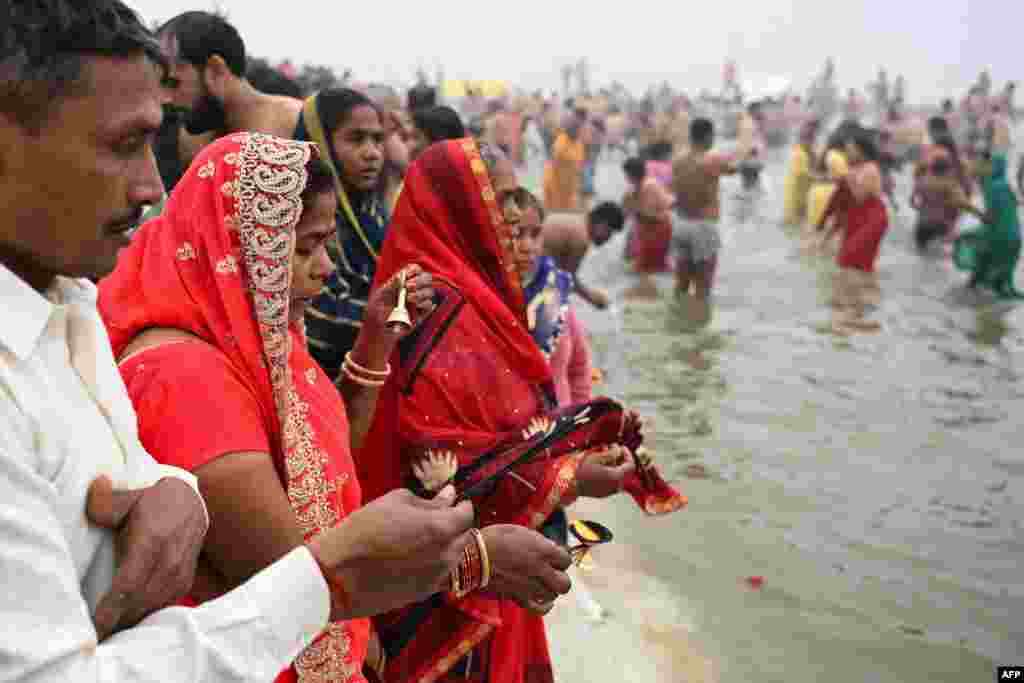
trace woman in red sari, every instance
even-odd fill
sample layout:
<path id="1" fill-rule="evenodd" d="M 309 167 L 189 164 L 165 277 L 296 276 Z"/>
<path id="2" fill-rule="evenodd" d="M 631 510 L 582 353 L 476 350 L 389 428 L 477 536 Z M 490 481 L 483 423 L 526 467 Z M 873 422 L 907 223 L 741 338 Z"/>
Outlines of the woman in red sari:
<path id="1" fill-rule="evenodd" d="M 176 188 L 162 216 L 144 226 L 120 258 L 116 271 L 101 283 L 99 303 L 123 377 L 137 413 L 141 441 L 158 460 L 194 471 L 212 517 L 197 579 L 188 603 L 193 605 L 226 592 L 289 551 L 339 523 L 363 504 L 351 454 L 349 421 L 340 394 L 307 351 L 303 321 L 304 310 L 334 269 L 325 245 L 335 233 L 336 201 L 330 169 L 314 157 L 314 145 L 243 133 L 220 140 L 205 149 Z M 333 623 L 277 680 L 316 683 L 362 683 L 364 660 L 379 671 L 383 662 L 367 619 Z M 395 278 L 372 294 L 359 338 L 342 371 L 343 380 L 369 393 L 353 410 L 372 412 L 379 378 L 389 373 L 385 360 L 400 335 L 386 331 L 385 319 L 397 300 L 398 282 Z M 521 567 L 541 565 L 546 548 L 565 553 L 537 534 L 509 525 L 488 535 L 490 557 L 534 577 Z M 430 278 L 414 265 L 407 269 L 407 299 L 414 323 L 433 307 Z M 392 557 L 396 573 L 400 571 L 402 547 L 390 547 L 379 554 Z M 378 597 L 387 593 L 389 576 L 365 589 Z M 555 575 L 553 595 L 568 591 L 568 578 Z M 553 557 L 553 564 L 568 567 L 568 558 Z"/>
<path id="2" fill-rule="evenodd" d="M 432 273 L 437 307 L 417 331 L 400 343 L 392 362 L 394 373 L 382 391 L 373 426 L 356 459 L 367 500 L 398 487 L 410 487 L 430 494 L 452 477 L 460 491 L 474 500 L 479 526 L 510 523 L 557 535 L 558 510 L 580 496 L 603 497 L 627 489 L 648 514 L 663 514 L 681 507 L 686 501 L 662 480 L 642 452 L 639 419 L 608 398 L 556 410 L 549 366 L 529 332 L 515 257 L 519 189 L 510 162 L 469 139 L 432 145 L 411 167 L 378 268 L 378 286 L 409 263 L 418 263 Z M 553 680 L 542 616 L 549 606 L 534 601 L 518 604 L 495 593 L 477 592 L 458 600 L 450 594 L 378 619 L 376 625 L 389 658 L 384 680 L 395 683 L 467 680 L 491 683 L 547 683 Z M 534 451 L 540 455 L 530 460 L 520 460 Z"/>
<path id="3" fill-rule="evenodd" d="M 337 390 L 307 352 L 302 324 L 303 296 L 312 296 L 334 268 L 321 246 L 334 232 L 334 194 L 329 170 L 317 164 L 310 144 L 244 134 L 221 139 L 207 147 L 176 187 L 161 217 L 144 225 L 120 257 L 117 270 L 100 284 L 99 304 L 123 378 L 138 415 L 140 439 L 155 459 L 196 473 L 212 517 L 190 605 L 226 592 L 285 551 L 332 527 L 361 505 L 361 493 L 349 448 L 348 420 Z M 277 681 L 362 682 L 371 626 L 367 619 L 332 623 Z"/>
<path id="4" fill-rule="evenodd" d="M 307 353 L 301 324 L 303 277 L 293 279 L 294 250 L 310 254 L 333 233 L 333 194 L 329 172 L 312 172 L 312 145 L 255 135 L 236 135 L 217 141 L 205 149 L 176 187 L 161 217 L 146 224 L 121 255 L 115 272 L 100 283 L 99 307 L 110 334 L 113 350 L 138 416 L 140 440 L 156 459 L 197 473 L 212 520 L 189 605 L 195 605 L 231 589 L 284 551 L 334 526 L 361 505 L 361 493 L 350 454 L 347 417 L 335 388 Z M 368 620 L 333 623 L 277 680 L 360 682 L 371 627 Z M 304 288 L 333 271 L 329 259 L 313 259 Z M 239 552 L 239 538 L 248 548 Z"/>
<path id="5" fill-rule="evenodd" d="M 834 233 L 842 228 L 842 241 L 836 260 L 840 270 L 836 278 L 834 302 L 841 315 L 835 322 L 835 330 L 842 333 L 852 330 L 878 330 L 878 322 L 865 319 L 866 309 L 878 305 L 880 296 L 875 268 L 881 245 L 889 226 L 887 209 L 883 199 L 883 184 L 878 147 L 870 130 L 857 128 L 846 144 L 846 153 L 852 167 L 848 175 L 838 186 L 817 226 L 819 232 L 825 230 L 826 221 L 834 214 L 838 218 L 824 234 L 823 242 L 827 243 Z"/>

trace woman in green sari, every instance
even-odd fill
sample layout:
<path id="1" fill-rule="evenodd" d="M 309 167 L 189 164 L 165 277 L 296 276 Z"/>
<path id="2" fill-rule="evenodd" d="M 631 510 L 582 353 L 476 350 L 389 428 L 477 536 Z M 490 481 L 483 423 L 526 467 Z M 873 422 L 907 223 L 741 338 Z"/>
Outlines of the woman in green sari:
<path id="1" fill-rule="evenodd" d="M 962 270 L 972 272 L 967 287 L 981 286 L 991 290 L 1002 298 L 1020 298 L 1024 295 L 1017 291 L 1013 283 L 1013 278 L 1021 251 L 1021 238 L 1017 199 L 1007 177 L 1008 161 L 1004 154 L 985 155 L 975 163 L 975 174 L 982 181 L 985 199 L 986 221 L 975 230 L 963 234 L 956 242 L 953 256 L 955 265 Z"/>

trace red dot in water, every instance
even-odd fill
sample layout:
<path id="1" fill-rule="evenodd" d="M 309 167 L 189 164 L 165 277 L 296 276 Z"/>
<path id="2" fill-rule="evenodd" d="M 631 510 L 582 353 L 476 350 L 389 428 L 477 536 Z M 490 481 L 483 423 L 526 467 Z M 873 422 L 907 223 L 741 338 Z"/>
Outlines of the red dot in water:
<path id="1" fill-rule="evenodd" d="M 746 580 L 749 586 L 756 589 L 761 588 L 764 582 L 764 576 L 749 576 Z"/>

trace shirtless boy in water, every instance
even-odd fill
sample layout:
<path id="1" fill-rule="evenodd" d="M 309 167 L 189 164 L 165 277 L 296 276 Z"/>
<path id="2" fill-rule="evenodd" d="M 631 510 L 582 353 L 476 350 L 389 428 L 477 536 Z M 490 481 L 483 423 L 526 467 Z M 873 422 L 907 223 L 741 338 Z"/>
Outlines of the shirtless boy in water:
<path id="1" fill-rule="evenodd" d="M 706 301 L 709 297 L 717 264 L 717 256 L 720 245 L 718 222 L 720 214 L 720 177 L 737 173 L 736 163 L 724 154 L 711 150 L 714 143 L 714 124 L 706 118 L 699 118 L 692 123 L 690 131 L 691 147 L 689 152 L 676 160 L 673 166 L 673 190 L 676 197 L 676 209 L 680 219 L 675 239 L 678 251 L 676 262 L 677 295 L 689 294 L 692 283 L 698 300 Z"/>
<path id="2" fill-rule="evenodd" d="M 581 280 L 578 271 L 592 243 L 597 246 L 602 246 L 610 239 L 612 235 L 622 229 L 625 219 L 622 209 L 612 202 L 604 202 L 586 214 L 557 213 L 549 215 L 544 224 L 544 252 L 554 259 L 559 268 L 574 275 L 575 292 L 592 305 L 600 309 L 606 308 L 609 303 L 608 295 L 599 289 L 587 287 Z"/>

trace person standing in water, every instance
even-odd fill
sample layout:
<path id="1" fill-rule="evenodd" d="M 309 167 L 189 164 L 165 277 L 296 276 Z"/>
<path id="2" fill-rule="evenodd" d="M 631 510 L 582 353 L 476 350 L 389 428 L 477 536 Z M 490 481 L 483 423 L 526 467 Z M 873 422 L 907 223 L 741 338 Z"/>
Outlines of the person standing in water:
<path id="1" fill-rule="evenodd" d="M 851 169 L 845 180 L 840 183 L 816 228 L 821 231 L 825 230 L 826 220 L 835 213 L 839 216 L 825 234 L 825 241 L 842 227 L 842 240 L 836 263 L 840 269 L 836 282 L 835 293 L 836 307 L 843 316 L 836 321 L 837 332 L 846 333 L 851 329 L 868 330 L 878 329 L 878 322 L 864 320 L 866 306 L 877 304 L 879 293 L 874 273 L 881 242 L 888 228 L 888 214 L 883 198 L 882 174 L 879 163 L 879 153 L 872 132 L 858 127 L 851 135 L 846 145 L 846 155 L 851 164 Z"/>
<path id="2" fill-rule="evenodd" d="M 984 154 L 974 165 L 975 173 L 982 184 L 985 200 L 985 213 L 982 226 L 961 236 L 954 245 L 953 261 L 959 269 L 972 272 L 967 286 L 972 289 L 980 286 L 992 291 L 1001 298 L 1021 298 L 1022 294 L 1014 286 L 1013 279 L 1021 251 L 1020 219 L 1018 213 L 1018 201 L 1007 178 L 1007 159 L 1005 154 Z"/>
<path id="3" fill-rule="evenodd" d="M 1024 199 L 1024 155 L 1023 153 L 1018 161 L 1017 185 L 1018 195 Z"/>
<path id="4" fill-rule="evenodd" d="M 955 143 L 949 136 L 937 138 L 928 156 L 928 163 L 916 175 L 911 204 L 919 213 L 915 234 L 915 239 L 918 249 L 923 250 L 932 240 L 942 237 L 952 240 L 961 212 L 967 209 L 962 205 L 969 200 L 973 188 L 962 165 Z M 957 186 L 958 192 L 952 194 L 947 186 L 951 182 Z"/>
<path id="5" fill-rule="evenodd" d="M 962 211 L 973 213 L 984 221 L 984 214 L 972 205 L 955 173 L 954 163 L 945 157 L 938 157 L 932 164 L 927 174 L 916 181 L 914 193 L 911 198 L 911 204 L 918 212 L 918 221 L 915 230 L 915 241 L 919 250 L 924 250 L 931 241 L 943 237 L 950 238 L 955 231 Z"/>
<path id="6" fill-rule="evenodd" d="M 820 124 L 816 118 L 808 121 L 801 127 L 798 142 L 793 146 L 788 173 L 785 180 L 784 193 L 784 223 L 789 226 L 801 226 L 805 220 L 807 213 L 807 201 L 812 181 L 811 168 L 814 151 L 814 146 Z"/>
<path id="7" fill-rule="evenodd" d="M 818 159 L 812 174 L 812 185 L 808 194 L 807 225 L 808 229 L 804 237 L 809 243 L 813 243 L 813 237 L 817 235 L 817 228 L 839 184 L 848 174 L 849 166 L 845 152 L 845 145 L 851 127 L 844 122 L 831 135 L 823 152 Z"/>
<path id="8" fill-rule="evenodd" d="M 712 149 L 715 139 L 714 123 L 705 118 L 698 118 L 692 123 L 690 131 L 691 151 L 676 160 L 673 166 L 673 189 L 677 200 L 676 210 L 680 219 L 678 232 L 675 236 L 678 251 L 676 259 L 676 296 L 689 295 L 692 285 L 698 300 L 705 302 L 709 299 L 717 264 L 717 258 L 721 243 L 718 228 L 720 213 L 720 177 L 737 173 L 737 167 L 729 157 Z"/>
<path id="9" fill-rule="evenodd" d="M 557 137 L 550 158 L 545 167 L 543 183 L 545 207 L 551 211 L 579 211 L 582 199 L 582 176 L 587 157 L 587 146 L 592 143 L 593 130 L 582 117 L 577 114 Z"/>
<path id="10" fill-rule="evenodd" d="M 763 132 L 763 113 L 759 102 L 753 102 L 748 106 L 747 111 L 740 117 L 737 140 L 737 150 L 740 160 L 739 169 L 741 176 L 744 190 L 750 190 L 760 186 L 760 174 L 763 167 L 760 157 L 766 147 Z"/>
<path id="11" fill-rule="evenodd" d="M 664 185 L 650 173 L 642 160 L 634 158 L 622 165 L 632 188 L 624 201 L 634 222 L 630 235 L 633 239 L 631 255 L 635 271 L 643 275 L 667 271 L 669 267 L 668 257 L 672 233 L 672 209 L 676 200 Z"/>

